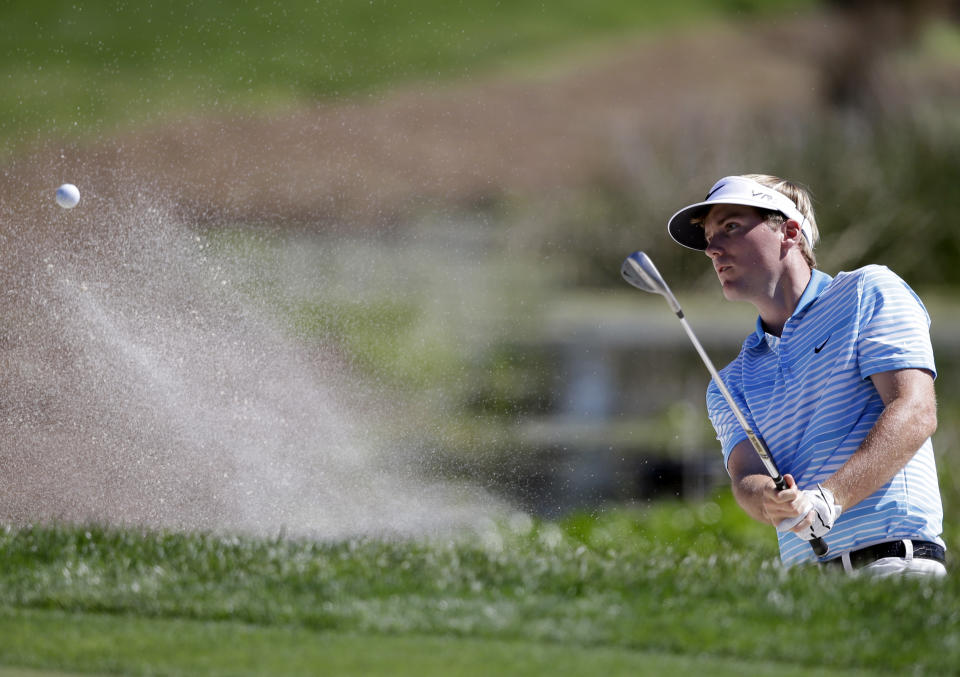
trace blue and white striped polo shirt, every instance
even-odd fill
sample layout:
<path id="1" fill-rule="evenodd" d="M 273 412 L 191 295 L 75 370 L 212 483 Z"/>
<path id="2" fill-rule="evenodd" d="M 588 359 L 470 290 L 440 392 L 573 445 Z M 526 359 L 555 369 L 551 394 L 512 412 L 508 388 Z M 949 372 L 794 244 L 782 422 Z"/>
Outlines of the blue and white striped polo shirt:
<path id="1" fill-rule="evenodd" d="M 887 267 L 873 265 L 832 277 L 816 270 L 780 337 L 765 333 L 758 318 L 756 331 L 747 338 L 738 357 L 719 373 L 758 435 L 766 441 L 781 472 L 793 475 L 801 489 L 809 489 L 831 476 L 858 448 L 884 407 L 869 377 L 876 373 L 904 368 L 922 368 L 936 374 L 929 334 L 929 317 L 918 296 Z M 844 511 L 826 538 L 832 555 L 884 541 L 910 538 L 941 542 L 942 509 L 931 440 L 927 439 L 910 462 L 890 482 L 862 502 Z M 727 462 L 732 448 L 747 438 L 713 381 L 707 391 L 707 407 Z M 792 533 L 779 534 L 781 557 L 786 565 L 816 559 L 808 543 Z"/>

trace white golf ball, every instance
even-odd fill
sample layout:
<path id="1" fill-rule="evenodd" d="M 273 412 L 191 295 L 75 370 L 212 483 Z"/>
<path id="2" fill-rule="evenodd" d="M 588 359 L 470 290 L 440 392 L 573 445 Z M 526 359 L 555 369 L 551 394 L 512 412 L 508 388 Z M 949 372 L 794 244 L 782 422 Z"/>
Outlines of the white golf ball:
<path id="1" fill-rule="evenodd" d="M 57 204 L 63 208 L 68 209 L 75 207 L 79 203 L 80 195 L 78 188 L 74 184 L 67 183 L 60 186 L 56 191 L 55 197 Z"/>

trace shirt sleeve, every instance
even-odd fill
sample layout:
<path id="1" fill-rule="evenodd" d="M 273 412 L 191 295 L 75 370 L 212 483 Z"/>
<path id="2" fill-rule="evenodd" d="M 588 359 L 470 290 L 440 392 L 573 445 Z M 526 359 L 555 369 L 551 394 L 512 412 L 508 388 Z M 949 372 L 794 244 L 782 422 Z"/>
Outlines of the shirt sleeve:
<path id="1" fill-rule="evenodd" d="M 907 284 L 887 268 L 879 266 L 868 266 L 860 282 L 860 327 L 857 345 L 858 360 L 861 377 L 865 379 L 877 373 L 907 368 L 919 368 L 928 370 L 936 377 L 933 352 L 929 332 L 930 318 L 920 299 Z"/>
<path id="2" fill-rule="evenodd" d="M 743 429 L 715 381 L 711 380 L 707 390 L 706 398 L 708 414 L 722 447 L 724 467 L 726 468 L 730 454 L 735 446 L 748 438 Z M 721 376 L 731 395 L 743 413 L 751 427 L 755 425 L 750 417 L 740 392 L 735 374 L 740 360 L 736 360 L 721 372 Z"/>

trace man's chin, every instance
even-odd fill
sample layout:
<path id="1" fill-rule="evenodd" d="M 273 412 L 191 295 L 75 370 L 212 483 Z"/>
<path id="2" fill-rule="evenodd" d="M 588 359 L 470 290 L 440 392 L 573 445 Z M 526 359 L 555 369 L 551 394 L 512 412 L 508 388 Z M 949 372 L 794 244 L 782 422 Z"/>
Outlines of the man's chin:
<path id="1" fill-rule="evenodd" d="M 731 301 L 739 301 L 744 300 L 738 286 L 730 282 L 721 282 L 721 290 L 726 300 Z"/>

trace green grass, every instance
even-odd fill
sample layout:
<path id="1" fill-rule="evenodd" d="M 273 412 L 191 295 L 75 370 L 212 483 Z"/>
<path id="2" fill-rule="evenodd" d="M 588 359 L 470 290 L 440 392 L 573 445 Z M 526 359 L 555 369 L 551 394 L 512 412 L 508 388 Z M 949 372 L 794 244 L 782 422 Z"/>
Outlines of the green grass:
<path id="1" fill-rule="evenodd" d="M 179 619 L 151 619 L 30 610 L 0 615 L 0 630 L 8 644 L 19 645 L 24 665 L 37 664 L 32 655 L 60 655 L 55 662 L 69 668 L 130 674 L 275 675 L 361 675 L 369 677 L 398 675 L 483 677 L 500 674 L 518 677 L 542 675 L 575 676 L 594 674 L 631 675 L 696 674 L 737 677 L 744 674 L 784 677 L 807 675 L 867 675 L 867 671 L 844 671 L 715 657 L 681 656 L 613 647 L 576 646 L 515 640 L 416 635 L 362 635 L 317 631 L 299 627 L 265 627 L 229 622 L 214 623 Z M 0 668 L 0 677 L 22 674 Z"/>
<path id="2" fill-rule="evenodd" d="M 671 3 L 600 0 L 588 4 L 567 0 L 545 4 L 537 0 L 449 2 L 438 0 L 402 2 L 335 0 L 240 0 L 173 0 L 161 3 L 75 3 L 67 0 L 5 1 L 0 12 L 0 142 L 8 148 L 48 136 L 82 138 L 123 125 L 165 119 L 182 114 L 205 114 L 266 109 L 391 86 L 407 81 L 439 81 L 461 79 L 512 63 L 536 60 L 607 37 L 652 30 L 727 15 L 744 15 L 812 5 L 811 0 L 679 0 Z"/>
<path id="3" fill-rule="evenodd" d="M 596 661 L 616 674 L 640 669 L 642 663 L 736 670 L 746 664 L 768 671 L 785 663 L 801 669 L 896 671 L 907 669 L 943 675 L 960 663 L 960 589 L 956 575 L 940 582 L 855 580 L 810 569 L 783 570 L 772 560 L 773 534 L 744 520 L 726 496 L 700 506 L 665 506 L 576 517 L 558 524 L 517 519 L 463 538 L 429 541 L 352 540 L 332 543 L 57 526 L 0 530 L 0 632 L 18 641 L 0 643 L 0 664 L 44 669 L 189 674 L 238 674 L 243 664 L 252 672 L 297 674 L 319 665 L 342 665 L 343 673 L 388 670 L 392 656 L 406 655 L 421 674 L 441 674 L 444 661 L 463 661 L 463 675 L 490 665 L 530 664 L 526 674 L 546 674 L 545 665 L 575 668 Z"/>

